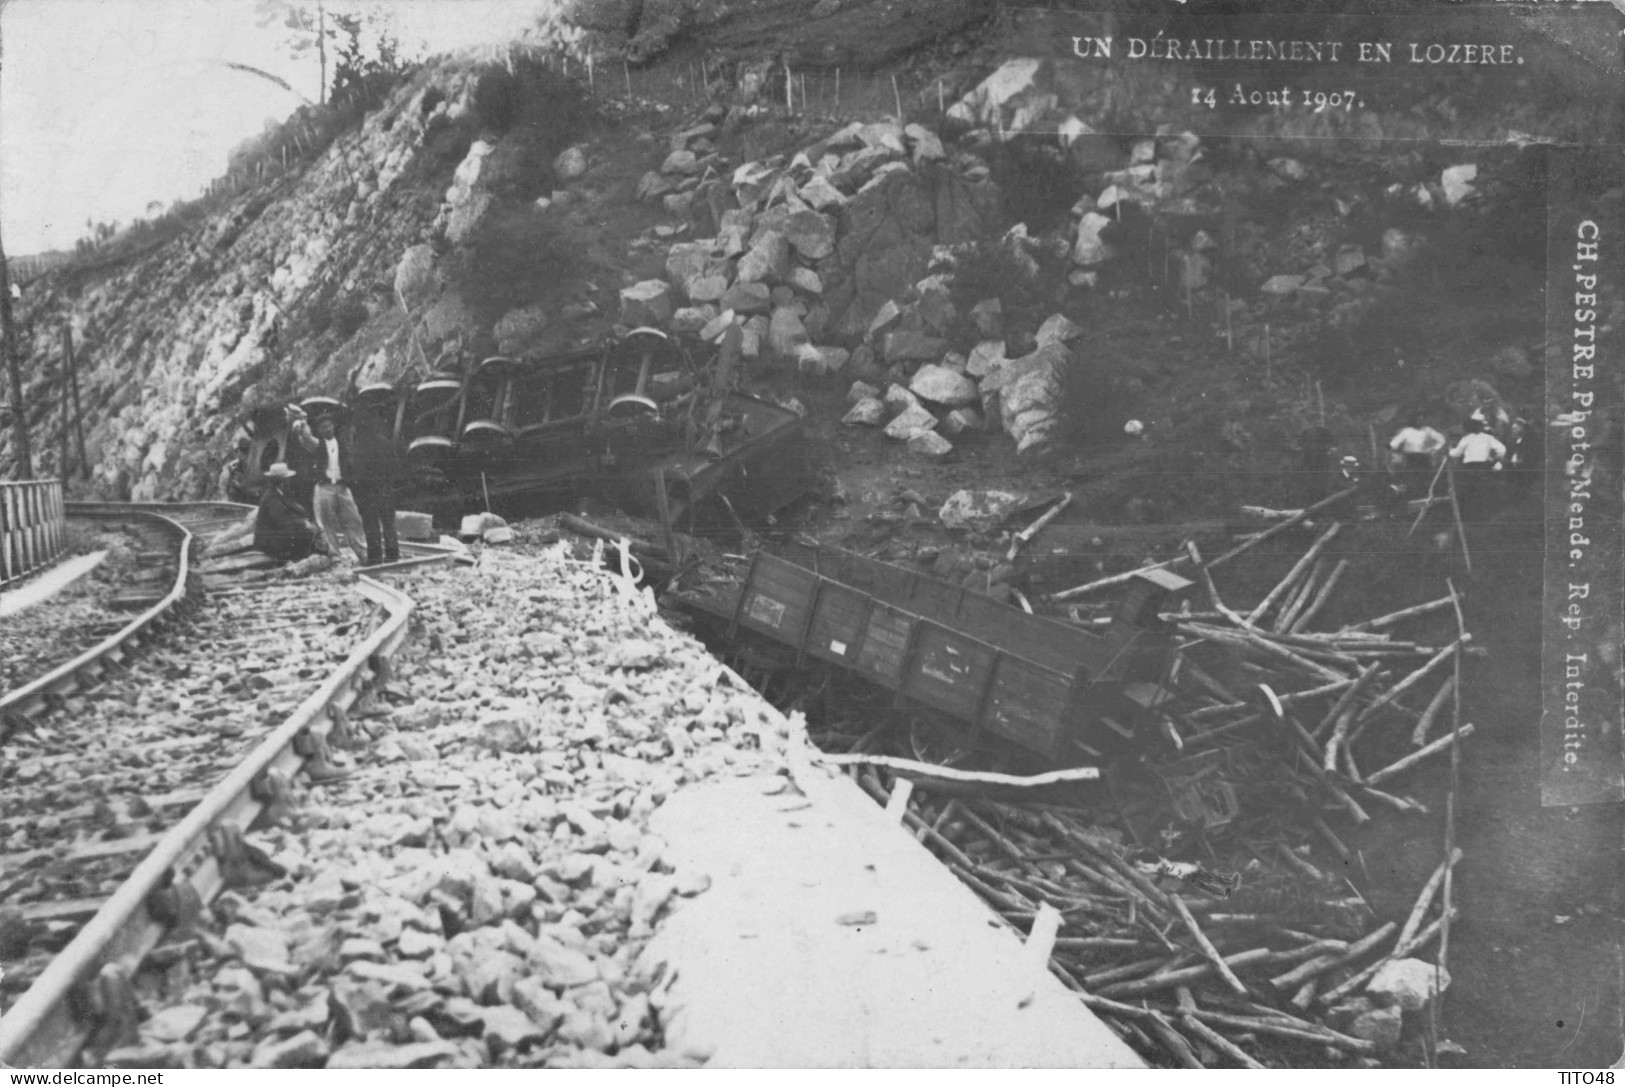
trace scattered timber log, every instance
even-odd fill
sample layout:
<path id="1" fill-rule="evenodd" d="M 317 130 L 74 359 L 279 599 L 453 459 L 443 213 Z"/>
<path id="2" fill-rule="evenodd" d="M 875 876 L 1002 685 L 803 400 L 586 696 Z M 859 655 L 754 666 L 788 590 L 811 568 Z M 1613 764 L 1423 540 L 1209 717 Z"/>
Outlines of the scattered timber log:
<path id="1" fill-rule="evenodd" d="M 1028 527 L 1015 535 L 1007 552 L 1007 561 L 1014 561 L 1021 546 L 1029 541 L 1058 516 L 1073 500 L 1073 494 L 1067 491 L 1052 507 Z"/>

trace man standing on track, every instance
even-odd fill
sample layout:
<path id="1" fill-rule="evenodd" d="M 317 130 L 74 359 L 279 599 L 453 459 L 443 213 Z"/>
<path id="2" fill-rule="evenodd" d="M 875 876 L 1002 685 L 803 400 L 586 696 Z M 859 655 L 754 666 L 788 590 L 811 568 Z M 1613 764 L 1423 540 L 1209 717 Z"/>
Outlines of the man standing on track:
<path id="1" fill-rule="evenodd" d="M 349 458 L 344 470 L 364 529 L 366 544 L 366 565 L 399 562 L 400 556 L 396 522 L 397 503 L 402 474 L 391 429 L 375 408 L 364 402 L 364 398 L 353 396 L 347 447 Z"/>
<path id="2" fill-rule="evenodd" d="M 1409 425 L 1399 430 L 1389 442 L 1394 461 L 1393 466 L 1401 475 L 1402 480 L 1413 498 L 1424 495 L 1446 444 L 1444 435 L 1428 424 L 1424 413 L 1416 412 Z"/>
<path id="3" fill-rule="evenodd" d="M 333 410 L 325 411 L 310 420 L 302 409 L 294 405 L 288 406 L 292 434 L 310 455 L 316 483 L 312 503 L 317 522 L 335 559 L 341 559 L 349 550 L 359 563 L 366 560 L 362 522 L 342 469 L 350 458 L 337 433 L 337 425 Z"/>
<path id="4" fill-rule="evenodd" d="M 1506 454 L 1506 447 L 1487 430 L 1485 417 L 1476 410 L 1467 422 L 1467 432 L 1449 453 L 1451 459 L 1458 462 L 1462 471 L 1459 481 L 1458 498 L 1463 519 L 1467 521 L 1481 520 L 1487 513 L 1491 494 L 1489 473 L 1502 467 L 1502 461 Z"/>

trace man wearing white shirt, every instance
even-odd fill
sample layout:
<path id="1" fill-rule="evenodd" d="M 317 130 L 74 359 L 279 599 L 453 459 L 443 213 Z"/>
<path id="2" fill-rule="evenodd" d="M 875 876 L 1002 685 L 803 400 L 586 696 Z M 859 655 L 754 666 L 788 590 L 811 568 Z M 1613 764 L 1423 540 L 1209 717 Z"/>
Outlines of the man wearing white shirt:
<path id="1" fill-rule="evenodd" d="M 301 409 L 290 405 L 291 433 L 311 457 L 316 480 L 312 504 L 315 519 L 327 542 L 330 553 L 337 559 L 352 553 L 358 563 L 366 561 L 365 536 L 360 515 L 344 477 L 343 469 L 349 458 L 337 434 L 336 420 L 331 412 L 317 415 L 312 423 Z"/>
<path id="2" fill-rule="evenodd" d="M 1505 445 L 1487 431 L 1483 416 L 1476 411 L 1467 424 L 1468 431 L 1450 451 L 1449 458 L 1459 463 L 1462 469 L 1459 497 L 1464 519 L 1477 520 L 1485 512 L 1489 497 L 1489 472 L 1499 469 L 1506 452 Z"/>
<path id="3" fill-rule="evenodd" d="M 1410 424 L 1397 432 L 1390 441 L 1393 467 L 1400 473 L 1407 486 L 1416 494 L 1425 489 L 1447 443 L 1444 435 L 1426 423 L 1425 416 L 1419 412 L 1413 416 Z"/>

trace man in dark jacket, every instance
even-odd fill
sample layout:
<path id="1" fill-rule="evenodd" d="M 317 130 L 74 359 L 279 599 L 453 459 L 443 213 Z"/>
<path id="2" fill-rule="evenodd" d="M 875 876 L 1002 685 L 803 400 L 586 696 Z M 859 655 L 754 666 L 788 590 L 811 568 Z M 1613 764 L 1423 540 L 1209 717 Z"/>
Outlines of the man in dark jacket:
<path id="1" fill-rule="evenodd" d="M 396 521 L 397 503 L 402 474 L 391 428 L 378 411 L 364 402 L 357 402 L 352 409 L 348 437 L 340 446 L 341 452 L 348 454 L 348 461 L 343 467 L 343 474 L 350 482 L 350 489 L 360 516 L 366 540 L 367 566 L 397 562 L 400 558 Z"/>
<path id="2" fill-rule="evenodd" d="M 274 558 L 286 561 L 299 561 L 320 549 L 320 535 L 308 512 L 286 493 L 287 483 L 296 477 L 285 463 L 277 462 L 264 472 L 265 488 L 259 504 L 254 527 L 254 548 Z"/>

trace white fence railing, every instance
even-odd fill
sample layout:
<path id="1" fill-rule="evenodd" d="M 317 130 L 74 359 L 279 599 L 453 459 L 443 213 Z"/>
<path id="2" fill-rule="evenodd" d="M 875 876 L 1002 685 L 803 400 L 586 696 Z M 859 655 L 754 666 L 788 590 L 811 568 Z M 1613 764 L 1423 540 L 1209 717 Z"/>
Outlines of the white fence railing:
<path id="1" fill-rule="evenodd" d="M 0 588 L 31 572 L 54 561 L 66 547 L 65 510 L 60 480 L 0 483 Z"/>

